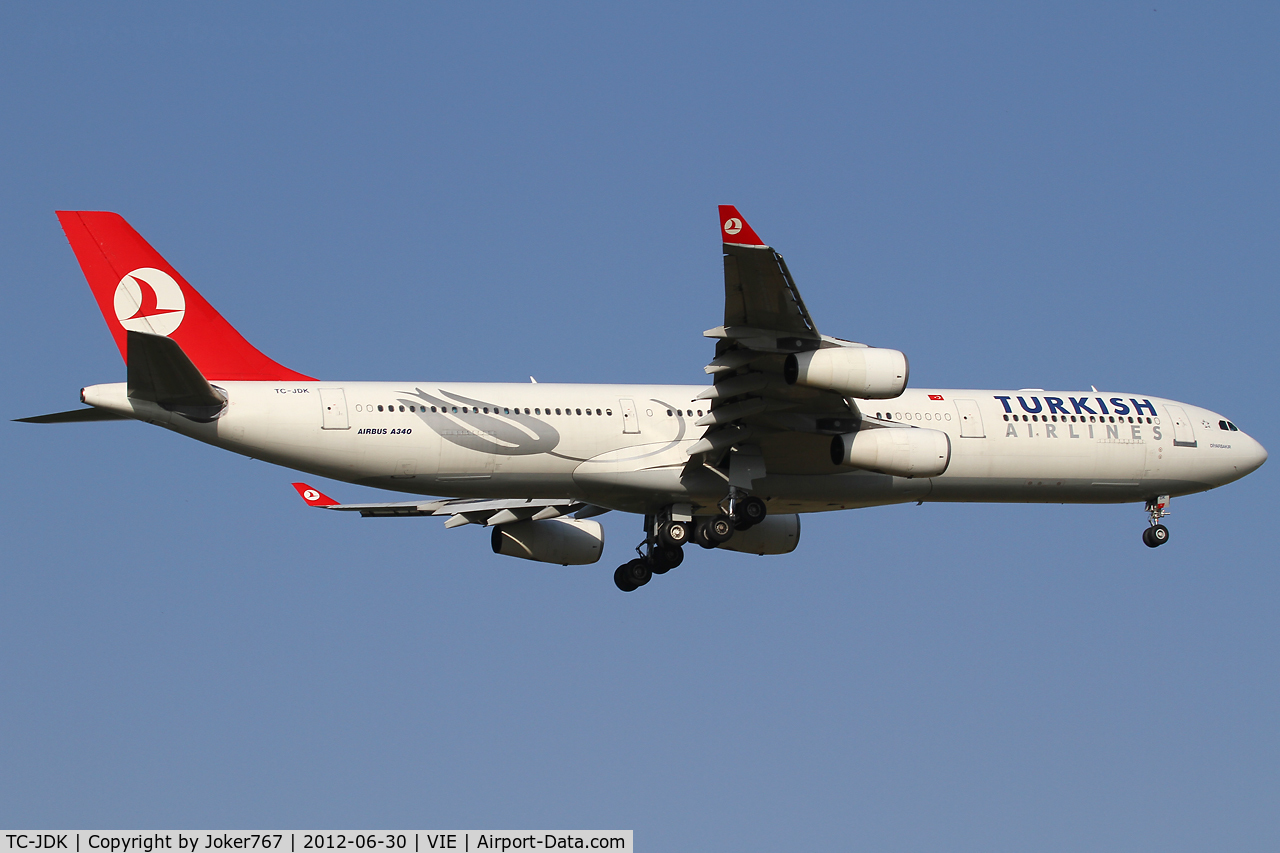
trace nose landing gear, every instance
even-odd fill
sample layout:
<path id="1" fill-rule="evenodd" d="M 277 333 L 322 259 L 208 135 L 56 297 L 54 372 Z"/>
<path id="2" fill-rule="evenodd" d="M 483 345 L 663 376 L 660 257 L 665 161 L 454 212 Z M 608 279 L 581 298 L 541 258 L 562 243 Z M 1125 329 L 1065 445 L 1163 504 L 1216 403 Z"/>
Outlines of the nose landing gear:
<path id="1" fill-rule="evenodd" d="M 1168 495 L 1163 495 L 1156 498 L 1151 499 L 1146 502 L 1146 511 L 1149 515 L 1150 525 L 1142 534 L 1142 540 L 1148 547 L 1155 548 L 1167 542 L 1170 534 L 1166 526 L 1158 522 L 1160 519 L 1169 514 L 1168 507 L 1170 499 Z"/>

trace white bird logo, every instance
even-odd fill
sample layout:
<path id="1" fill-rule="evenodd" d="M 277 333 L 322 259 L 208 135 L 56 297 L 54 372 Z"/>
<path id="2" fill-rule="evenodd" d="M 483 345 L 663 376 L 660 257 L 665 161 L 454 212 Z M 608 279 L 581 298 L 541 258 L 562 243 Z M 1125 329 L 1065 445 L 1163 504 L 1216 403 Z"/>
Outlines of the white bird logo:
<path id="1" fill-rule="evenodd" d="M 740 219 L 736 218 L 729 218 L 724 224 L 724 231 L 730 235 L 735 235 L 742 230 L 742 223 Z"/>

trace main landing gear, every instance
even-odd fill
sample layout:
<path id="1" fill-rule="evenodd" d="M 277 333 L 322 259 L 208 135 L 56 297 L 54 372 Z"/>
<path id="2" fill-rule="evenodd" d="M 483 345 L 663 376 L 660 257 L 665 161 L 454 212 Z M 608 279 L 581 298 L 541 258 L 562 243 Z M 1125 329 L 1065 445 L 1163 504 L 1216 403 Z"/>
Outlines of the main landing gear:
<path id="1" fill-rule="evenodd" d="M 766 502 L 757 497 L 738 498 L 736 494 L 731 494 L 728 500 L 727 512 L 713 516 L 700 516 L 690 520 L 675 520 L 669 507 L 659 516 L 645 516 L 646 539 L 636 549 L 638 557 L 618 567 L 614 574 L 615 585 L 624 592 L 630 592 L 648 583 L 655 574 L 663 574 L 680 565 L 684 557 L 683 546 L 691 541 L 709 549 L 729 541 L 736 531 L 745 530 L 764 519 L 767 514 Z"/>
<path id="2" fill-rule="evenodd" d="M 1158 522 L 1160 519 L 1169 514 L 1168 507 L 1170 498 L 1168 494 L 1146 501 L 1146 511 L 1150 517 L 1149 526 L 1142 534 L 1143 541 L 1148 547 L 1155 548 L 1167 542 L 1169 538 L 1169 532 L 1166 526 Z"/>

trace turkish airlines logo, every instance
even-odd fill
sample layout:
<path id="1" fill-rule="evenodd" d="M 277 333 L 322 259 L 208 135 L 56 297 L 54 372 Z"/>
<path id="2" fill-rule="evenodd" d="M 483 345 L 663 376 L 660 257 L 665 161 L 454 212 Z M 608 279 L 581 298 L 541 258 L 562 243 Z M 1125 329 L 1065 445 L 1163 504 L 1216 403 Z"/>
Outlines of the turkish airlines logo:
<path id="1" fill-rule="evenodd" d="M 310 502 L 318 501 L 321 496 L 319 492 L 313 489 L 307 489 L 303 494 L 304 499 Z"/>
<path id="2" fill-rule="evenodd" d="M 125 275 L 117 286 L 114 297 L 114 308 L 120 324 L 127 330 L 169 336 L 180 326 L 185 313 L 185 299 L 180 286 L 171 276 L 160 270 L 152 268 L 139 268 Z"/>
<path id="3" fill-rule="evenodd" d="M 730 235 L 737 235 L 742 229 L 742 221 L 737 218 L 731 218 L 726 220 L 723 227 L 725 232 Z"/>

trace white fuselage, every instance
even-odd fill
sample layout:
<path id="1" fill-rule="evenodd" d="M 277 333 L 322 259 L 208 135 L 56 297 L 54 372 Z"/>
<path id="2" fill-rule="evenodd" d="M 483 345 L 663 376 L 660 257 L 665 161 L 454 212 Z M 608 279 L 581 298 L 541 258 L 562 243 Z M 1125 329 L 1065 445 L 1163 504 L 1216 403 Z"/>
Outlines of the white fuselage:
<path id="1" fill-rule="evenodd" d="M 710 410 L 697 396 L 706 386 L 371 382 L 214 382 L 229 398 L 224 415 L 210 423 L 196 423 L 150 403 L 128 399 L 124 383 L 85 388 L 84 402 L 157 424 L 227 450 L 336 480 L 415 494 L 454 497 L 568 498 L 623 511 L 650 512 L 677 501 L 708 509 L 726 495 L 723 476 L 703 466 L 690 465 L 687 450 L 707 429 L 693 424 Z M 944 475 L 930 478 L 904 478 L 837 466 L 830 459 L 831 435 L 785 433 L 786 442 L 758 438 L 767 470 L 750 490 L 767 501 L 771 512 L 812 512 L 912 501 L 974 501 L 1116 503 L 1199 492 L 1233 481 L 1256 469 L 1267 457 L 1261 445 L 1212 411 L 1166 399 L 1118 393 L 912 389 L 895 399 L 855 401 L 864 416 L 947 432 L 952 456 Z"/>

